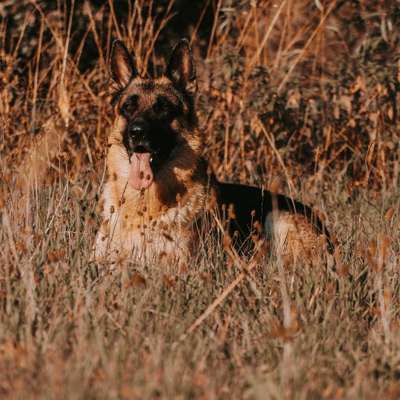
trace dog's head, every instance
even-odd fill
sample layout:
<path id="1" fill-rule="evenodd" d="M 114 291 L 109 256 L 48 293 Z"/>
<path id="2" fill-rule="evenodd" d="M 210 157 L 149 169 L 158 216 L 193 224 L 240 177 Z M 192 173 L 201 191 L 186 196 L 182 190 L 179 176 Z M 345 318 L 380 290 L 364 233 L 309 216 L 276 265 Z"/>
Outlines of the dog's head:
<path id="1" fill-rule="evenodd" d="M 121 41 L 116 41 L 113 46 L 111 56 L 111 71 L 113 79 L 118 86 L 118 90 L 114 96 L 113 101 L 117 119 L 119 141 L 125 152 L 124 162 L 129 164 L 129 175 L 128 182 L 135 189 L 147 189 L 162 173 L 163 169 L 170 167 L 177 157 L 186 158 L 191 154 L 182 155 L 184 151 L 198 153 L 201 149 L 201 140 L 197 137 L 196 128 L 197 122 L 194 110 L 194 98 L 196 87 L 196 79 L 195 68 L 188 40 L 181 40 L 174 49 L 164 76 L 156 79 L 143 78 L 139 75 L 136 67 L 135 58 L 127 49 Z"/>

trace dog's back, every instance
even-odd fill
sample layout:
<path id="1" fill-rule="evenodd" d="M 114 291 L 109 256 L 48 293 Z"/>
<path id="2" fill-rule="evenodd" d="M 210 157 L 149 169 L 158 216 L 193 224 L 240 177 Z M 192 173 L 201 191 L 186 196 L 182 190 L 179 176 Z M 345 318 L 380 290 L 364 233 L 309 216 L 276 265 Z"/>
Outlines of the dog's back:
<path id="1" fill-rule="evenodd" d="M 240 251 L 242 247 L 246 249 L 254 237 L 261 239 L 265 238 L 269 242 L 274 243 L 274 248 L 279 254 L 297 258 L 302 254 L 317 254 L 326 249 L 331 253 L 333 249 L 333 244 L 329 232 L 316 213 L 307 205 L 281 194 L 276 194 L 260 188 L 245 185 L 217 182 L 217 189 L 219 206 L 222 214 L 229 219 L 229 232 L 235 239 L 236 246 Z"/>

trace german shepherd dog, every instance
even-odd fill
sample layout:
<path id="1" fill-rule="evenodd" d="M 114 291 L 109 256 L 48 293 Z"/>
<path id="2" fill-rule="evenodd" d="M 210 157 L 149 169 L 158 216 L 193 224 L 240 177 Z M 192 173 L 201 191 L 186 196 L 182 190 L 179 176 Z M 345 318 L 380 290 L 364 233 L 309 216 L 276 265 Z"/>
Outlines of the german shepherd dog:
<path id="1" fill-rule="evenodd" d="M 285 254 L 311 254 L 318 250 L 332 247 L 328 232 L 322 223 L 309 207 L 286 196 L 243 185 L 218 182 L 211 172 L 203 154 L 205 149 L 203 133 L 199 131 L 195 109 L 196 78 L 195 67 L 188 41 L 183 39 L 175 47 L 164 75 L 156 79 L 143 78 L 138 74 L 134 57 L 120 40 L 113 44 L 110 63 L 112 77 L 118 88 L 113 97 L 115 120 L 109 136 L 107 163 L 108 176 L 102 196 L 103 221 L 96 239 L 95 251 L 97 260 L 126 258 L 136 261 L 142 260 L 159 264 L 187 264 L 199 243 L 199 223 L 210 211 L 222 216 L 229 207 L 232 219 L 229 224 L 230 232 L 236 234 L 235 244 L 239 250 L 257 227 L 262 236 L 274 244 L 274 248 Z"/>

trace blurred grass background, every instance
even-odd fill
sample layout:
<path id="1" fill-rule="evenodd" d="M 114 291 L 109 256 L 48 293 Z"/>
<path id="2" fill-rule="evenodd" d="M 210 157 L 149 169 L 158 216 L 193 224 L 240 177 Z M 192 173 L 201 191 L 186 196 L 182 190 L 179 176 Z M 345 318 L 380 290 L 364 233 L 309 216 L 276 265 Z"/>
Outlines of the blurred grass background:
<path id="1" fill-rule="evenodd" d="M 0 3 L 0 194 L 2 225 L 0 236 L 0 398 L 137 399 L 233 399 L 353 399 L 400 398 L 399 275 L 400 224 L 399 201 L 400 8 L 394 1 L 275 0 L 133 1 L 94 0 L 90 1 L 4 1 Z M 175 42 L 182 36 L 191 37 L 199 78 L 198 114 L 207 144 L 206 154 L 219 179 L 272 187 L 316 206 L 338 241 L 339 257 L 336 271 L 294 264 L 281 273 L 277 260 L 266 260 L 183 342 L 176 341 L 241 271 L 236 265 L 225 266 L 221 250 L 214 246 L 212 257 L 200 256 L 186 275 L 177 276 L 151 265 L 122 264 L 115 271 L 99 270 L 89 259 L 98 221 L 96 206 L 104 176 L 105 141 L 113 117 L 109 99 L 112 89 L 107 65 L 112 39 L 121 38 L 135 51 L 142 74 L 159 75 Z"/>

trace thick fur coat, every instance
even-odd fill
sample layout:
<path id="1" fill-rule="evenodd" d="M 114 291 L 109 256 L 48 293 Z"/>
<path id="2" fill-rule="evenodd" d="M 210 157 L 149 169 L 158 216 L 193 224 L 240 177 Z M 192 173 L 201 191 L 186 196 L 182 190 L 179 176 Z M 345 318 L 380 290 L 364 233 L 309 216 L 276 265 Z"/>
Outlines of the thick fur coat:
<path id="1" fill-rule="evenodd" d="M 310 208 L 283 195 L 274 195 L 267 191 L 247 186 L 217 182 L 204 158 L 204 138 L 198 127 L 195 109 L 196 73 L 188 41 L 182 40 L 174 50 L 165 75 L 157 79 L 142 78 L 137 72 L 134 58 L 119 40 L 114 44 L 111 59 L 112 76 L 118 87 L 113 100 L 115 111 L 115 120 L 109 136 L 107 162 L 108 177 L 102 196 L 103 221 L 96 239 L 95 251 L 97 260 L 112 259 L 128 259 L 157 264 L 188 264 L 198 245 L 201 221 L 208 215 L 223 217 L 230 207 L 229 231 L 239 252 L 249 248 L 245 244 L 256 232 L 258 237 L 271 243 L 280 255 L 300 256 L 304 254 L 312 254 L 330 244 L 329 235 L 324 226 Z"/>

